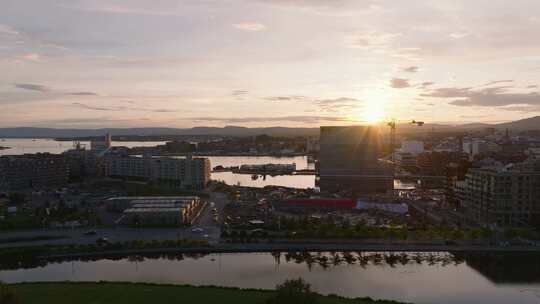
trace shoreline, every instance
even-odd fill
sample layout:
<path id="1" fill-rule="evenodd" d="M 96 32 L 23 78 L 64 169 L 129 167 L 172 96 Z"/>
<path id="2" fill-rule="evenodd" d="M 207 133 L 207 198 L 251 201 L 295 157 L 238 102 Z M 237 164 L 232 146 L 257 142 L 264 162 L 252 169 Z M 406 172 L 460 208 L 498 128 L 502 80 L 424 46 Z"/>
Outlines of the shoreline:
<path id="1" fill-rule="evenodd" d="M 145 303 L 153 301 L 159 303 L 222 303 L 226 304 L 239 303 L 268 303 L 268 299 L 277 293 L 275 289 L 255 288 L 245 288 L 225 286 L 183 284 L 115 281 L 37 281 L 33 282 L 24 282 L 5 284 L 10 288 L 14 290 L 17 295 L 21 297 L 24 303 L 54 303 L 58 304 L 71 303 Z M 346 297 L 333 294 L 322 294 L 315 292 L 314 295 L 317 299 L 317 303 L 326 304 L 339 304 L 350 303 L 365 304 L 388 303 L 394 304 L 405 303 L 394 300 L 380 299 L 374 299 L 370 297 Z M 96 292 L 100 294 L 96 298 Z"/>
<path id="2" fill-rule="evenodd" d="M 130 250 L 106 250 L 99 252 L 61 254 L 36 256 L 40 259 L 49 260 L 72 258 L 75 259 L 79 258 L 120 256 L 133 255 L 158 254 L 208 254 L 231 253 L 262 253 L 285 252 L 396 252 L 435 252 L 478 253 L 521 253 L 528 254 L 540 252 L 540 247 L 526 246 L 497 247 L 493 246 L 461 246 L 439 245 L 388 245 L 366 244 L 333 244 L 329 243 L 325 244 L 291 243 L 280 243 L 278 244 L 234 244 L 167 248 L 136 249 Z"/>

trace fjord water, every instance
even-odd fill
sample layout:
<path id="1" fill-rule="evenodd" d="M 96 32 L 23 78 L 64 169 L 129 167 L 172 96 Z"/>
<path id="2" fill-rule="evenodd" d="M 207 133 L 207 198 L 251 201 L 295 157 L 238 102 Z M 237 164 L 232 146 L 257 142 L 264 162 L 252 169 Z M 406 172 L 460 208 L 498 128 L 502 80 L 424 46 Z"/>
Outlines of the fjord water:
<path id="1" fill-rule="evenodd" d="M 254 180 L 250 174 L 237 174 L 230 172 L 213 172 L 212 179 L 225 182 L 230 185 L 237 185 L 249 187 L 281 186 L 302 189 L 315 188 L 315 175 L 294 175 L 272 176 L 259 176 Z M 61 153 L 73 148 L 73 142 L 61 142 L 50 139 L 26 139 L 6 139 L 0 143 L 0 146 L 12 147 L 10 149 L 0 150 L 0 155 L 18 155 L 26 153 L 36 153 L 40 152 L 57 153 Z M 220 165 L 225 167 L 238 166 L 245 164 L 290 164 L 295 163 L 298 169 L 314 169 L 314 164 L 308 163 L 307 156 L 282 157 L 260 156 L 209 156 L 212 167 Z M 164 142 L 113 142 L 113 146 L 141 147 L 139 146 L 152 146 L 164 144 Z M 405 183 L 395 180 L 395 189 L 409 188 L 414 187 L 414 183 Z M 89 148 L 89 142 L 80 142 Z"/>
<path id="2" fill-rule="evenodd" d="M 540 302 L 540 288 L 537 257 L 521 265 L 518 258 L 513 263 L 520 265 L 505 265 L 509 259 L 501 261 L 500 257 L 490 258 L 483 256 L 461 258 L 455 259 L 450 253 L 418 254 L 407 254 L 410 258 L 402 262 L 403 254 L 392 255 L 401 262 L 391 262 L 392 253 L 372 253 L 368 262 L 345 263 L 343 259 L 335 260 L 332 253 L 311 253 L 314 259 L 320 261 L 322 256 L 328 257 L 327 263 L 308 263 L 282 253 L 278 259 L 271 254 L 244 254 L 215 254 L 203 256 L 160 257 L 155 259 L 141 258 L 123 258 L 115 260 L 80 261 L 51 263 L 35 268 L 0 271 L 0 280 L 8 282 L 55 281 L 123 281 L 225 286 L 234 287 L 272 289 L 277 284 L 288 278 L 296 278 L 301 277 L 311 283 L 316 291 L 325 294 L 336 294 L 349 297 L 362 297 L 367 296 L 416 303 L 458 304 L 463 303 L 488 303 L 492 304 L 515 303 L 532 304 Z M 351 253 L 356 257 L 364 255 L 365 258 L 369 253 Z M 418 255 L 423 255 L 422 261 L 415 260 Z"/>

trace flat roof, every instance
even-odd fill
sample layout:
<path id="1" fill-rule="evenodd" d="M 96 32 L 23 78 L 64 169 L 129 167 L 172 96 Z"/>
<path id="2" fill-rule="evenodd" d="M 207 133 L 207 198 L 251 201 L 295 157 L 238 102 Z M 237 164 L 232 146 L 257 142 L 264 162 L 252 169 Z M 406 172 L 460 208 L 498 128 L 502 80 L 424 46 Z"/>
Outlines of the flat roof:
<path id="1" fill-rule="evenodd" d="M 182 211 L 182 208 L 132 208 L 125 210 L 124 213 L 178 213 Z"/>
<path id="2" fill-rule="evenodd" d="M 186 199 L 181 200 L 175 199 L 177 200 L 172 199 L 174 200 L 132 200 L 131 203 L 134 204 L 182 204 L 184 205 L 189 204 L 194 200 L 190 199 L 186 200 Z"/>
<path id="3" fill-rule="evenodd" d="M 187 206 L 185 205 L 171 204 L 133 204 L 130 209 L 152 208 L 175 208 L 186 209 Z"/>
<path id="4" fill-rule="evenodd" d="M 201 199 L 197 196 L 121 196 L 117 197 L 113 197 L 106 199 L 109 200 L 165 200 L 169 199 L 184 200 L 192 200 Z"/>

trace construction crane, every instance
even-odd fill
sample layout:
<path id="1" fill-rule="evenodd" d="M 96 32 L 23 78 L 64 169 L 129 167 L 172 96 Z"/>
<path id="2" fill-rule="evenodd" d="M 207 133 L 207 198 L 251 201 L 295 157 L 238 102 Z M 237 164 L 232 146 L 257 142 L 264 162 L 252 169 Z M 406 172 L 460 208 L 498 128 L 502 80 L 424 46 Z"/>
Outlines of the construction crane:
<path id="1" fill-rule="evenodd" d="M 397 126 L 399 122 L 407 123 L 413 125 L 420 126 L 420 127 L 426 124 L 422 121 L 418 121 L 414 120 L 410 121 L 399 121 L 393 118 L 387 122 L 387 126 L 391 127 L 390 128 L 390 140 L 391 160 L 394 167 L 394 175 L 395 173 L 395 150 L 396 132 Z"/>

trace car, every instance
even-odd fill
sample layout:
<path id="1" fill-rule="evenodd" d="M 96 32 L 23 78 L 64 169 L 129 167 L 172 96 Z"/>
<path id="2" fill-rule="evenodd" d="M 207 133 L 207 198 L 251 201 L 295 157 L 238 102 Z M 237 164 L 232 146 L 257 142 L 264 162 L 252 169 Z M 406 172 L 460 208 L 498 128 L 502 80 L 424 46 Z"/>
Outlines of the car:
<path id="1" fill-rule="evenodd" d="M 98 239 L 97 238 L 96 243 L 99 245 L 108 245 L 110 243 L 109 239 L 105 237 L 102 237 Z"/>
<path id="2" fill-rule="evenodd" d="M 83 234 L 83 235 L 88 236 L 96 235 L 98 233 L 94 230 L 88 230 L 90 231 L 85 231 Z"/>
<path id="3" fill-rule="evenodd" d="M 193 233 L 200 233 L 204 232 L 204 229 L 203 229 L 199 227 L 196 227 L 191 230 Z"/>

